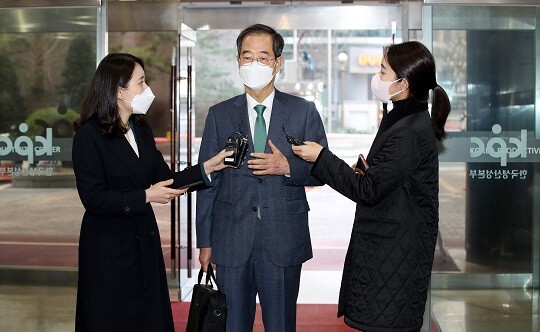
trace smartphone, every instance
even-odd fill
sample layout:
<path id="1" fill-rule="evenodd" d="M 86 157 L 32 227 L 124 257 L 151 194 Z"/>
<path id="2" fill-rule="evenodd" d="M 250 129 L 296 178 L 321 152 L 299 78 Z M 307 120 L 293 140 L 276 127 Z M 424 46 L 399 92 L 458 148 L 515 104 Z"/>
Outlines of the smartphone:
<path id="1" fill-rule="evenodd" d="M 191 183 L 190 183 L 182 186 L 176 189 L 180 189 L 180 190 L 188 188 L 186 189 L 188 189 L 195 186 L 199 185 L 203 183 L 203 181 L 199 181 Z"/>
<path id="2" fill-rule="evenodd" d="M 305 144 L 304 142 L 298 139 L 293 136 L 288 134 L 285 130 L 284 127 L 282 127 L 288 143 L 296 146 L 300 146 Z"/>
<path id="3" fill-rule="evenodd" d="M 366 172 L 369 168 L 369 166 L 363 155 L 364 154 L 359 154 L 359 156 L 356 164 L 356 168 L 357 168 L 363 171 L 362 172 L 366 173 Z"/>
<path id="4" fill-rule="evenodd" d="M 235 165 L 236 156 L 238 147 L 236 140 L 233 140 L 229 139 L 225 146 L 225 151 L 234 151 L 234 153 L 230 156 L 224 158 L 224 164 L 227 165 Z"/>

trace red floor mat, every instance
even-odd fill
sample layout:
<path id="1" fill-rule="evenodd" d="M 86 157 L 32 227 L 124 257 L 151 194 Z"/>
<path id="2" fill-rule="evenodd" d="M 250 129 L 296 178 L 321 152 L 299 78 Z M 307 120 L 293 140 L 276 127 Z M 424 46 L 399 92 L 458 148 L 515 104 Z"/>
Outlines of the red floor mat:
<path id="1" fill-rule="evenodd" d="M 342 318 L 336 318 L 337 309 L 337 305 L 333 304 L 297 304 L 297 332 L 338 332 L 357 331 L 345 325 Z M 190 302 L 171 302 L 175 327 L 175 331 L 180 332 L 186 330 L 187 319 Z M 257 308 L 253 332 L 264 332 L 260 307 L 257 303 Z M 431 325 L 431 331 L 438 331 L 435 323 L 432 318 Z"/>

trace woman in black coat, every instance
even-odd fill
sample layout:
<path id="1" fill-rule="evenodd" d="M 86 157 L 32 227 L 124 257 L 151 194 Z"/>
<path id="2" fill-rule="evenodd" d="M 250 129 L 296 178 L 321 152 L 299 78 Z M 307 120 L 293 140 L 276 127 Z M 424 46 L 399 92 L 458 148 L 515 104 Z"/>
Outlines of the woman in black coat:
<path id="1" fill-rule="evenodd" d="M 143 60 L 128 54 L 109 54 L 100 63 L 91 82 L 88 93 L 83 103 L 81 117 L 74 125 L 76 131 L 73 141 L 72 157 L 78 192 L 86 211 L 82 221 L 79 245 L 79 265 L 76 322 L 75 331 L 174 331 L 173 322 L 159 232 L 155 217 L 150 203 L 166 203 L 183 193 L 188 189 L 174 189 L 193 183 L 198 184 L 191 189 L 201 189 L 212 185 L 209 174 L 223 168 L 223 158 L 231 153 L 222 152 L 204 163 L 188 168 L 181 172 L 172 173 L 155 145 L 153 134 L 143 117 L 155 97 L 145 82 Z"/>
<path id="2" fill-rule="evenodd" d="M 293 151 L 303 159 L 313 162 L 312 174 L 357 204 L 351 238 L 345 261 L 339 300 L 338 317 L 345 316 L 346 325 L 364 331 L 418 331 L 422 324 L 438 229 L 438 159 L 437 142 L 445 137 L 444 125 L 450 110 L 450 103 L 444 90 L 436 83 L 434 58 L 427 48 L 419 42 L 405 42 L 400 44 L 391 45 L 385 50 L 380 72 L 373 78 L 372 89 L 375 96 L 383 102 L 393 101 L 393 109 L 384 116 L 367 158 L 368 169 L 364 172 L 355 165 L 351 168 L 330 151 L 313 142 L 308 142 L 302 146 L 293 146 Z M 428 110 L 429 90 L 433 90 L 433 101 L 431 116 Z"/>

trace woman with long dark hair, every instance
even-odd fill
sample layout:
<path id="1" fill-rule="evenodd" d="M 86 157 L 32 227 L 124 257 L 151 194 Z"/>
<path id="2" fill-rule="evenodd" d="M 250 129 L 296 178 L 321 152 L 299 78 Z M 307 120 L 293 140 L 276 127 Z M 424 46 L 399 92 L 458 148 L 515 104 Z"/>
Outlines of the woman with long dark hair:
<path id="1" fill-rule="evenodd" d="M 354 164 L 353 169 L 327 149 L 311 141 L 301 146 L 292 146 L 293 152 L 303 159 L 314 163 L 311 171 L 314 176 L 357 203 L 351 238 L 345 261 L 339 300 L 338 316 L 345 316 L 346 324 L 361 331 L 417 331 L 421 329 L 438 230 L 439 210 L 438 196 L 439 180 L 439 170 L 437 142 L 446 137 L 444 126 L 450 110 L 450 102 L 443 88 L 437 84 L 434 57 L 421 42 L 412 41 L 388 46 L 385 50 L 380 72 L 373 77 L 371 86 L 374 95 L 382 102 L 392 102 L 393 108 L 383 118 L 366 160 L 368 166 L 363 171 Z M 428 109 L 430 90 L 432 94 L 431 116 Z"/>
<path id="2" fill-rule="evenodd" d="M 183 186 L 195 184 L 190 190 L 203 189 L 213 185 L 210 173 L 224 169 L 223 158 L 231 154 L 223 151 L 201 164 L 173 173 L 166 164 L 162 155 L 156 147 L 152 130 L 143 119 L 155 96 L 145 82 L 144 62 L 131 54 L 114 53 L 106 56 L 100 63 L 93 77 L 83 105 L 80 119 L 74 123 L 75 133 L 73 141 L 72 157 L 78 192 L 85 211 L 81 227 L 79 246 L 79 264 L 76 318 L 75 331 L 174 331 L 169 295 L 158 228 L 151 203 L 167 203 L 187 190 Z"/>

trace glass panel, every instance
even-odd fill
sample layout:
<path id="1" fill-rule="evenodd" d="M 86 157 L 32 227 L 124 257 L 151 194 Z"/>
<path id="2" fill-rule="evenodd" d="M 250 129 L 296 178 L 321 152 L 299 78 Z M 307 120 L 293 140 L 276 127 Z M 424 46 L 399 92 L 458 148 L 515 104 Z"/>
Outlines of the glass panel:
<path id="1" fill-rule="evenodd" d="M 285 39 L 284 64 L 276 79 L 276 86 L 279 90 L 311 100 L 315 103 L 325 125 L 330 147 L 336 154 L 350 164 L 355 163 L 359 153 L 367 154 L 379 122 L 382 107 L 371 95 L 369 83 L 373 74 L 378 71 L 384 45 L 391 42 L 391 22 L 396 21 L 398 28 L 396 42 L 400 40 L 401 32 L 402 6 L 316 6 L 264 6 L 258 7 L 240 6 L 220 8 L 204 8 L 187 5 L 182 14 L 182 23 L 195 30 L 186 29 L 185 33 L 197 43 L 193 45 L 194 91 L 194 108 L 196 125 L 195 154 L 198 147 L 197 143 L 201 136 L 209 107 L 243 92 L 243 86 L 238 75 L 236 39 L 240 31 L 254 22 L 263 22 L 278 29 Z M 303 265 L 304 269 L 341 271 L 354 217 L 355 204 L 327 186 L 306 189 L 310 206 L 310 231 L 315 257 Z"/>
<path id="2" fill-rule="evenodd" d="M 284 92 L 300 96 L 315 102 L 329 133 L 355 133 L 372 134 L 376 132 L 380 115 L 380 106 L 371 94 L 370 85 L 371 76 L 379 70 L 383 46 L 391 41 L 391 30 L 300 30 L 279 30 L 285 40 L 285 46 L 283 52 L 284 64 L 276 80 L 276 87 Z M 210 106 L 236 95 L 243 93 L 243 86 L 239 79 L 236 58 L 236 38 L 241 30 L 231 30 L 217 29 L 196 32 L 196 41 L 194 66 L 196 70 L 195 91 L 196 136 L 202 135 L 207 111 Z M 401 40 L 399 30 L 397 42 Z"/>
<path id="3" fill-rule="evenodd" d="M 447 123 L 447 130 L 452 131 L 442 147 L 440 180 L 440 234 L 447 261 L 460 271 L 470 273 L 532 273 L 533 191 L 538 142 L 535 138 L 535 91 L 537 67 L 535 53 L 538 41 L 535 32 L 535 8 L 433 6 L 433 29 L 432 36 L 433 52 L 438 65 L 438 81 L 447 91 L 452 103 L 452 112 Z M 438 271 L 453 270 L 448 266 Z"/>
<path id="4" fill-rule="evenodd" d="M 130 53 L 139 57 L 144 61 L 145 67 L 145 76 L 147 84 L 151 87 L 153 92 L 156 97 L 152 103 L 145 117 L 152 129 L 155 137 L 166 137 L 169 135 L 171 118 L 170 109 L 170 77 L 172 48 L 176 46 L 177 33 L 174 31 L 153 31 L 151 32 L 109 32 L 108 37 L 108 47 L 109 53 L 118 52 L 123 52 Z"/>
<path id="5" fill-rule="evenodd" d="M 0 66 L 1 70 L 0 97 L 0 221 L 0 265 L 19 266 L 30 266 L 77 267 L 77 246 L 80 222 L 83 211 L 75 187 L 75 181 L 71 165 L 72 121 L 79 116 L 81 98 L 85 93 L 96 66 L 96 27 L 98 8 L 49 8 L 45 9 L 0 9 L 0 16 L 3 23 L 0 32 Z"/>
<path id="6" fill-rule="evenodd" d="M 209 30 L 196 32 L 196 43 L 193 53 L 193 76 L 194 82 L 193 101 L 193 105 L 195 116 L 195 134 L 198 138 L 202 135 L 208 109 L 213 105 L 239 94 L 243 93 L 243 86 L 238 77 L 238 70 L 236 57 L 237 53 L 236 48 L 236 38 L 241 30 Z M 194 154 L 198 156 L 198 151 Z"/>

